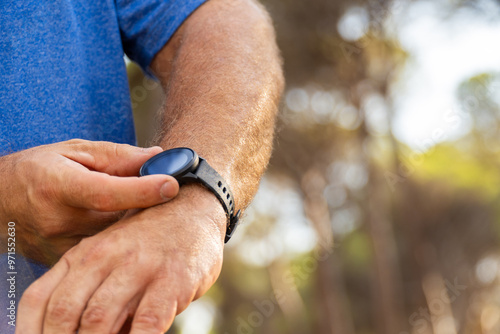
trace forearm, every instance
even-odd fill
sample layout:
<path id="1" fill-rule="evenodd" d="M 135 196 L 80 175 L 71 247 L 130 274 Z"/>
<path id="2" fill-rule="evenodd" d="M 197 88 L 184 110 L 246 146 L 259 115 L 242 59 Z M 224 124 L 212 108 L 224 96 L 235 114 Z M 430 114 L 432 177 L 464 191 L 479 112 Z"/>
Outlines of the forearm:
<path id="1" fill-rule="evenodd" d="M 166 101 L 159 144 L 165 148 L 188 146 L 194 149 L 212 165 L 229 183 L 234 194 L 237 209 L 246 207 L 256 192 L 259 180 L 268 162 L 271 152 L 275 118 L 283 85 L 283 80 L 279 55 L 275 42 L 274 31 L 265 11 L 251 1 L 210 0 L 196 11 L 183 25 L 166 47 L 158 55 L 151 65 L 165 87 Z"/>

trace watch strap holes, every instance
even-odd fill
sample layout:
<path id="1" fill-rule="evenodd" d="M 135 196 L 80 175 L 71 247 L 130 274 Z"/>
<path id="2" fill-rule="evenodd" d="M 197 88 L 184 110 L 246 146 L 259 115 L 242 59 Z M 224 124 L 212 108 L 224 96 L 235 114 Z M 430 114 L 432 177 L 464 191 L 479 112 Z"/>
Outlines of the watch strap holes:
<path id="1" fill-rule="evenodd" d="M 219 188 L 220 187 L 222 187 L 222 183 L 220 180 L 218 183 Z"/>

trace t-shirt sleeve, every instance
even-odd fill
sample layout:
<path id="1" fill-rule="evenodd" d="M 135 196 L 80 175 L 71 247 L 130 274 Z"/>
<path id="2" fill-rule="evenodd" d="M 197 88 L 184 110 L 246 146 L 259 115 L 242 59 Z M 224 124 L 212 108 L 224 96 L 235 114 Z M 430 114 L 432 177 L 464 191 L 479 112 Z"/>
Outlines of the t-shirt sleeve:
<path id="1" fill-rule="evenodd" d="M 122 42 L 125 54 L 132 60 L 139 64 L 146 72 L 153 58 L 162 48 L 188 16 L 206 0 L 116 0 L 117 16 L 121 34 Z"/>

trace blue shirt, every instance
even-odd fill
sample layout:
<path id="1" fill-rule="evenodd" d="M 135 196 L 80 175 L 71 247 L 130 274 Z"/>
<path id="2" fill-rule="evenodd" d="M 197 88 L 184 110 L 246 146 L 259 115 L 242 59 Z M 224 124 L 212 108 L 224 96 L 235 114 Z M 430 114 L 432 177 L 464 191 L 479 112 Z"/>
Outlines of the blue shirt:
<path id="1" fill-rule="evenodd" d="M 0 156 L 35 146 L 77 138 L 135 144 L 135 139 L 124 53 L 146 71 L 153 57 L 166 43 L 180 25 L 204 0 L 16 0 L 0 0 Z M 45 271 L 43 267 L 22 259 L 17 254 L 18 282 L 16 293 L 16 307 L 23 290 L 27 285 Z M 0 258 L 3 278 L 0 285 L 0 333 L 13 333 L 14 328 L 6 325 L 8 320 L 6 316 L 8 281 L 6 256 Z M 0 228 L 6 228 L 7 221 L 0 221 Z"/>

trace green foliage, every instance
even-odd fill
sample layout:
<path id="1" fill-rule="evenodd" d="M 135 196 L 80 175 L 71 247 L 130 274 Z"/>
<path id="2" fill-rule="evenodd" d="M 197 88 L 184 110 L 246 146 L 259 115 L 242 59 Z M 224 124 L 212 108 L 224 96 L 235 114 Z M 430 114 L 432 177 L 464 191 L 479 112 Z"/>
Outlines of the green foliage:
<path id="1" fill-rule="evenodd" d="M 472 153 L 461 149 L 456 146 L 451 144 L 435 146 L 422 157 L 422 163 L 416 166 L 416 177 L 426 180 L 437 180 L 447 183 L 450 188 L 460 190 L 460 189 L 474 191 L 488 199 L 492 199 L 500 194 L 500 175 L 498 167 L 500 162 L 498 157 L 493 156 L 487 161 L 482 160 Z M 415 167 L 407 162 L 408 168 Z"/>

